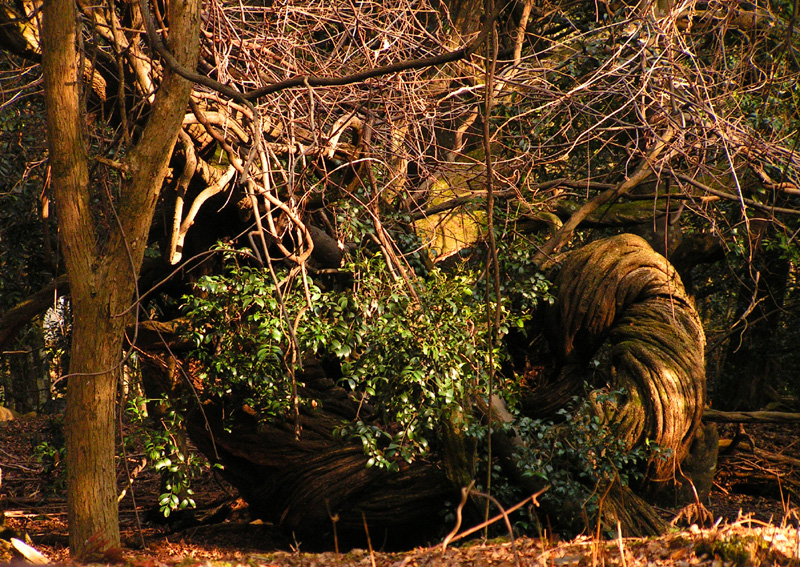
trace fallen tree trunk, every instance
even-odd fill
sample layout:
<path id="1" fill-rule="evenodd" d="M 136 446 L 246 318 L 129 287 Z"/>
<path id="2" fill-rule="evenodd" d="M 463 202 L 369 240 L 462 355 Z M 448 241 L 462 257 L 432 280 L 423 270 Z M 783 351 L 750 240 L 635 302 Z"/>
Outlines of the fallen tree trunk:
<path id="1" fill-rule="evenodd" d="M 247 503 L 252 517 L 273 523 L 304 544 L 304 548 L 366 547 L 368 536 L 373 546 L 389 549 L 430 543 L 443 536 L 449 528 L 443 521 L 442 512 L 459 501 L 461 489 L 448 478 L 440 455 L 433 453 L 427 458 L 401 464 L 396 472 L 369 466 L 361 441 L 336 434 L 343 424 L 357 419 L 369 421 L 371 412 L 334 384 L 319 366 L 309 364 L 297 379 L 304 384 L 299 393 L 305 399 L 314 399 L 316 407 L 306 407 L 300 411 L 298 434 L 293 420 L 264 422 L 259 420 L 246 405 L 230 406 L 208 401 L 188 413 L 184 424 L 192 441 L 210 460 L 222 466 L 221 475 L 236 488 Z M 147 355 L 145 377 L 164 385 L 174 383 L 167 374 L 181 371 L 161 357 Z"/>
<path id="2" fill-rule="evenodd" d="M 800 423 L 800 413 L 796 413 L 769 411 L 748 411 L 744 412 L 715 410 L 707 407 L 703 412 L 703 421 L 719 423 Z"/>

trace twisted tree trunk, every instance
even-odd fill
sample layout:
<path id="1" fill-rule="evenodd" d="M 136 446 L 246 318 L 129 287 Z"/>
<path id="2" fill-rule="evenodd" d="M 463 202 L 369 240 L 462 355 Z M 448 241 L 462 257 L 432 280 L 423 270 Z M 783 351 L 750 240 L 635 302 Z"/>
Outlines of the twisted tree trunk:
<path id="1" fill-rule="evenodd" d="M 654 459 L 646 473 L 649 486 L 672 485 L 673 478 L 681 483 L 680 465 L 687 458 L 700 422 L 704 396 L 703 332 L 700 322 L 673 268 L 640 237 L 625 235 L 598 241 L 570 254 L 557 277 L 558 299 L 547 315 L 554 346 L 563 367 L 556 382 L 530 394 L 548 407 L 565 406 L 588 379 L 594 386 L 625 390 L 622 400 L 595 398 L 592 408 L 633 449 L 649 440 L 672 452 L 667 460 Z M 393 545 L 413 545 L 433 539 L 448 527 L 440 516 L 447 502 L 457 502 L 461 480 L 451 469 L 455 459 L 448 453 L 448 433 L 443 426 L 438 452 L 402 466 L 396 473 L 369 467 L 360 440 L 344 439 L 335 433 L 344 424 L 373 419 L 373 410 L 336 385 L 320 365 L 309 362 L 297 378 L 300 398 L 317 400 L 317 406 L 301 410 L 299 436 L 293 420 L 259 421 L 241 400 L 210 400 L 189 415 L 186 428 L 196 445 L 211 459 L 224 465 L 224 476 L 238 488 L 254 516 L 274 523 L 305 541 L 333 545 L 335 528 L 341 541 L 364 545 L 365 522 L 372 537 Z M 666 526 L 650 506 L 617 481 L 593 489 L 603 493 L 600 523 L 615 530 L 618 520 L 625 535 L 649 535 L 663 530 Z M 515 445 L 504 438 L 503 428 L 495 428 L 492 442 L 512 481 L 531 493 L 543 488 L 518 469 Z M 157 356 L 150 356 L 149 373 L 161 384 L 170 384 L 171 365 Z M 551 525 L 558 526 L 566 510 L 563 505 L 542 510 L 551 517 Z M 574 512 L 580 514 L 582 504 L 576 499 Z M 202 383 L 194 384 L 202 397 Z"/>
<path id="2" fill-rule="evenodd" d="M 705 395 L 704 334 L 701 322 L 675 270 L 640 237 L 625 234 L 594 242 L 569 254 L 556 278 L 557 300 L 549 314 L 549 331 L 557 354 L 564 365 L 562 379 L 572 383 L 584 381 L 625 391 L 625 398 L 618 404 L 609 403 L 595 409 L 618 427 L 619 433 L 632 449 L 648 440 L 673 451 L 669 458 L 653 461 L 647 479 L 661 484 L 674 477 L 674 472 L 687 455 L 702 416 Z"/>
<path id="3" fill-rule="evenodd" d="M 399 470 L 391 472 L 377 467 L 368 467 L 362 443 L 336 434 L 345 422 L 372 420 L 372 408 L 360 404 L 328 377 L 321 367 L 309 362 L 296 380 L 304 385 L 298 392 L 302 398 L 316 400 L 316 407 L 301 409 L 298 436 L 293 420 L 263 422 L 242 404 L 224 406 L 222 401 L 208 401 L 188 413 L 185 425 L 194 444 L 211 460 L 222 465 L 221 475 L 236 488 L 249 506 L 250 515 L 274 524 L 304 544 L 304 548 L 367 547 L 367 536 L 373 545 L 391 549 L 435 542 L 451 527 L 443 522 L 442 510 L 459 500 L 461 490 L 449 478 L 441 454 L 400 464 Z M 151 383 L 169 387 L 170 374 L 177 371 L 164 356 L 145 355 L 144 377 Z"/>

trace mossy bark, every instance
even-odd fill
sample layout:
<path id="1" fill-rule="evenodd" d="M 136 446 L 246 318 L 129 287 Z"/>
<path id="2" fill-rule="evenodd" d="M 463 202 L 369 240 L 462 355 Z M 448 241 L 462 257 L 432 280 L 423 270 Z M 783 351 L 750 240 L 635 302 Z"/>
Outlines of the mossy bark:
<path id="1" fill-rule="evenodd" d="M 555 280 L 558 299 L 549 314 L 551 340 L 561 361 L 572 369 L 569 379 L 601 382 L 594 385 L 625 390 L 627 397 L 615 406 L 599 409 L 615 424 L 630 447 L 639 446 L 647 440 L 673 452 L 670 458 L 653 462 L 647 479 L 657 482 L 667 481 L 687 454 L 701 419 L 705 393 L 704 334 L 700 320 L 676 272 L 663 256 L 657 254 L 641 237 L 625 234 L 594 242 L 571 253 L 563 264 Z"/>
<path id="2" fill-rule="evenodd" d="M 544 324 L 557 365 L 550 382 L 541 384 L 529 393 L 524 402 L 525 409 L 565 407 L 584 386 L 624 391 L 621 397 L 593 397 L 588 407 L 619 435 L 629 449 L 651 442 L 666 450 L 667 458 L 655 458 L 647 465 L 643 486 L 649 497 L 659 494 L 670 499 L 692 497 L 689 481 L 697 467 L 687 462 L 686 475 L 681 470 L 700 426 L 705 397 L 704 334 L 700 320 L 674 268 L 641 237 L 623 234 L 594 242 L 570 253 L 554 276 L 556 302 L 546 312 Z M 624 487 L 612 486 L 599 518 L 589 520 L 611 529 L 619 521 L 624 535 L 645 535 L 663 530 L 664 526 L 647 503 Z M 701 467 L 707 472 L 709 462 L 715 460 L 713 455 L 703 453 Z"/>

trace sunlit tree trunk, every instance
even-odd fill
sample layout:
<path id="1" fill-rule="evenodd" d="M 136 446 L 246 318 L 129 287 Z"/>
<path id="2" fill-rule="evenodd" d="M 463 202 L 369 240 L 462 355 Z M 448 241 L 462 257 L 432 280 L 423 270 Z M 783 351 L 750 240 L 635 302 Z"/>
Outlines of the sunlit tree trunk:
<path id="1" fill-rule="evenodd" d="M 119 179 L 118 196 L 112 202 L 115 222 L 102 227 L 92 214 L 91 185 L 83 108 L 81 104 L 79 58 L 76 45 L 79 30 L 73 0 L 51 0 L 44 3 L 43 59 L 50 159 L 60 233 L 74 309 L 74 321 L 65 423 L 69 533 L 72 554 L 82 559 L 120 547 L 115 466 L 115 401 L 121 361 L 123 333 L 147 242 L 147 234 L 177 133 L 187 106 L 191 84 L 166 71 L 148 121 L 137 143 L 125 153 L 127 160 L 120 165 Z M 170 47 L 179 62 L 193 69 L 199 48 L 199 0 L 173 0 L 169 5 Z"/>

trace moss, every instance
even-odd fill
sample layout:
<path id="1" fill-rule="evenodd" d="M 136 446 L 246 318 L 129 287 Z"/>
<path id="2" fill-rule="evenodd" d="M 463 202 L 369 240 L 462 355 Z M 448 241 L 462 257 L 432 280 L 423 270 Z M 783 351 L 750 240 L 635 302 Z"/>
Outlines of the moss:
<path id="1" fill-rule="evenodd" d="M 759 537 L 750 535 L 746 536 L 732 535 L 724 539 L 705 539 L 696 544 L 695 551 L 698 556 L 705 555 L 726 562 L 731 562 L 740 567 L 757 564 L 757 556 L 767 551 L 767 543 Z"/>

